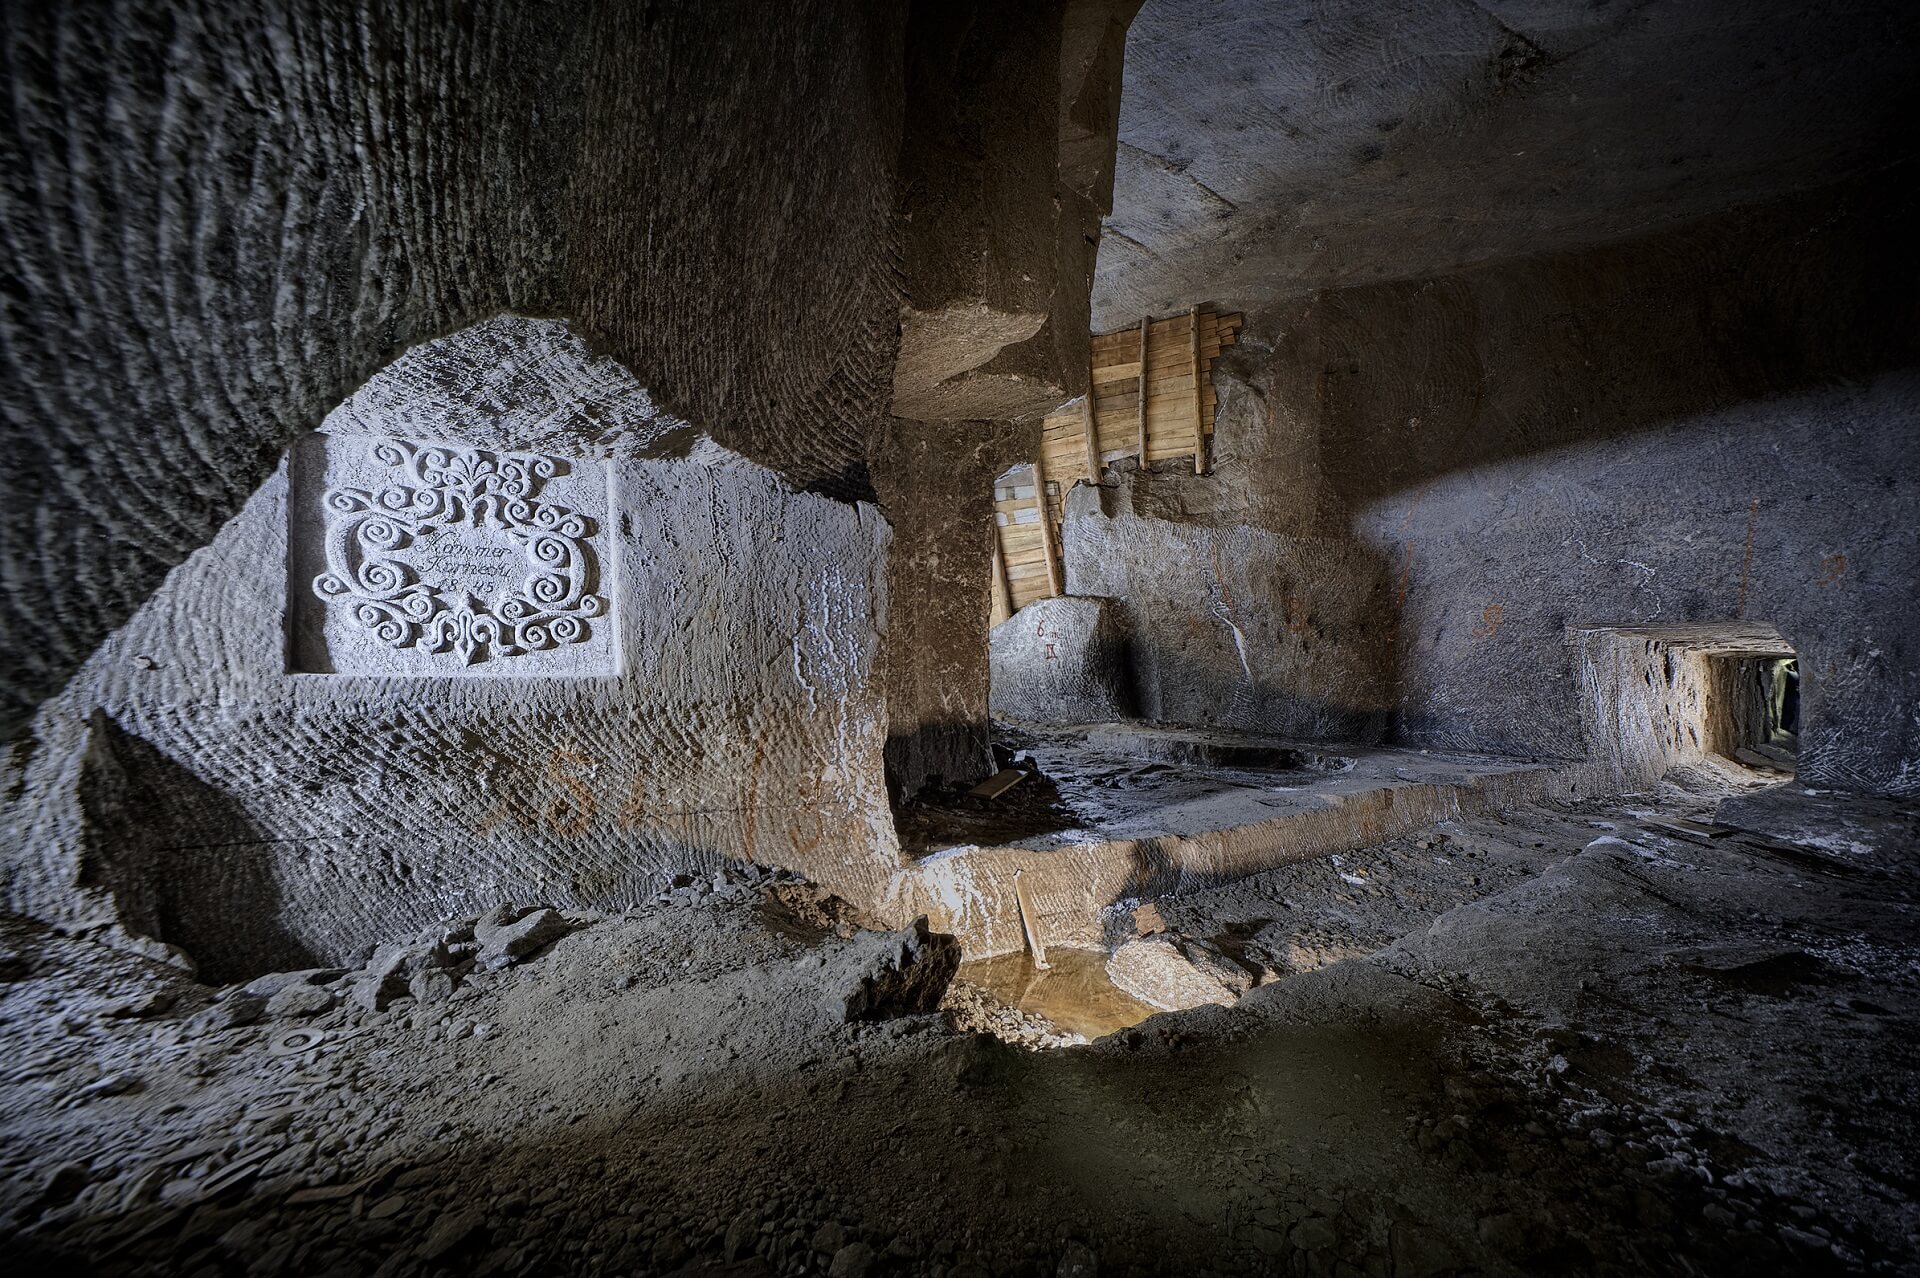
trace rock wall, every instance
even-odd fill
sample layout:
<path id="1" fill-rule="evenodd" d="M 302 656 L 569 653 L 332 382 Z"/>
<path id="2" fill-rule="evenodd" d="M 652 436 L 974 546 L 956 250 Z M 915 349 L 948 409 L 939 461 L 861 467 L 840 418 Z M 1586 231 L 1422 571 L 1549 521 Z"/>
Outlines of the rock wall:
<path id="1" fill-rule="evenodd" d="M 893 794 L 910 797 L 931 781 L 957 782 L 982 777 L 993 770 L 988 738 L 988 669 L 994 476 L 1031 445 L 1037 431 L 987 423 L 930 424 L 894 419 L 875 448 L 874 480 L 879 503 L 894 531 L 888 566 L 889 605 L 885 638 L 889 722 L 885 765 Z"/>
<path id="2" fill-rule="evenodd" d="M 990 638 L 991 708 L 997 718 L 1024 722 L 1083 724 L 1117 721 L 1135 717 L 1135 701 L 1125 628 L 1112 599 L 1057 597 L 1035 601 L 992 629 Z"/>
<path id="3" fill-rule="evenodd" d="M 1908 795 L 1920 792 L 1920 648 L 1912 633 L 1913 583 L 1920 578 L 1920 329 L 1915 306 L 1920 257 L 1908 228 L 1920 206 L 1912 173 L 1901 170 L 1604 249 L 1517 261 L 1423 281 L 1324 292 L 1256 318 L 1225 376 L 1243 383 L 1223 395 L 1215 476 L 1134 475 L 1129 503 L 1150 517 L 1089 518 L 1066 538 L 1076 566 L 1088 535 L 1113 540 L 1150 569 L 1102 582 L 1069 569 L 1075 593 L 1118 593 L 1139 610 L 1220 595 L 1203 544 L 1224 528 L 1254 527 L 1266 541 L 1246 559 L 1282 574 L 1316 538 L 1343 542 L 1374 571 L 1348 575 L 1355 625 L 1391 634 L 1391 660 L 1367 669 L 1390 686 L 1395 737 L 1418 746 L 1576 758 L 1584 751 L 1568 625 L 1662 625 L 1750 621 L 1774 624 L 1802 657 L 1804 722 L 1799 773 L 1804 782 Z M 1192 645 L 1195 696 L 1153 711 L 1166 717 L 1237 713 L 1234 689 L 1248 682 L 1239 652 L 1218 641 Z M 1315 689 L 1323 672 L 1263 634 L 1275 689 Z"/>
<path id="4" fill-rule="evenodd" d="M 1063 535 L 1068 595 L 1106 597 L 1119 612 L 1126 659 L 1140 714 L 1154 721 L 1220 727 L 1310 741 L 1370 742 L 1383 738 L 1395 695 L 1391 633 L 1379 623 L 1389 604 L 1385 568 L 1363 547 L 1342 539 L 1279 533 L 1248 523 L 1145 517 L 1131 507 L 1137 473 L 1121 473 L 1102 487 L 1078 486 L 1071 492 Z"/>
<path id="5" fill-rule="evenodd" d="M 635 902 L 676 871 L 709 872 L 729 858 L 797 868 L 852 899 L 877 899 L 897 859 L 881 764 L 888 724 L 882 655 L 890 530 L 876 508 L 811 494 L 695 433 L 563 322 L 501 318 L 412 351 L 344 403 L 264 484 L 209 545 L 194 553 L 39 713 L 29 750 L 15 753 L 5 817 L 5 907 L 80 927 L 117 925 L 186 949 L 213 978 L 345 959 L 370 942 L 514 898 L 602 908 Z M 573 588 L 540 599 L 547 609 L 514 628 L 502 595 L 511 584 L 475 570 L 526 561 Z M 394 439 L 442 445 L 440 470 L 417 472 Z M 339 570 L 329 538 L 350 535 L 382 550 Z M 488 508 L 477 522 L 431 512 L 420 492 Z M 544 460 L 558 475 L 513 489 L 512 458 Z M 341 495 L 342 526 L 313 518 L 312 501 Z M 446 589 L 431 597 L 379 579 L 383 562 L 403 579 Z M 373 450 L 389 450 L 394 488 L 377 486 Z M 329 572 L 352 578 L 353 593 L 315 593 Z M 368 505 L 403 531 L 365 532 Z M 321 489 L 302 491 L 302 462 L 321 465 Z M 516 540 L 501 524 L 541 529 Z M 571 557 L 542 561 L 557 540 Z M 556 618 L 580 618 L 570 640 Z"/>
<path id="6" fill-rule="evenodd" d="M 677 414 L 802 485 L 845 486 L 888 402 L 898 323 L 896 184 L 904 93 L 904 8 L 802 0 L 772 20 L 756 3 L 646 6 L 610 0 L 398 6 L 304 0 L 267 6 L 228 0 L 89 0 L 12 7 L 0 35 L 11 104 L 0 129 L 0 227 L 13 286 L 0 291 L 0 462 L 7 554 L 0 580 L 0 649 L 8 658 L 0 727 L 8 737 L 189 552 L 206 543 L 268 477 L 285 447 L 404 349 L 502 311 L 568 316 Z"/>

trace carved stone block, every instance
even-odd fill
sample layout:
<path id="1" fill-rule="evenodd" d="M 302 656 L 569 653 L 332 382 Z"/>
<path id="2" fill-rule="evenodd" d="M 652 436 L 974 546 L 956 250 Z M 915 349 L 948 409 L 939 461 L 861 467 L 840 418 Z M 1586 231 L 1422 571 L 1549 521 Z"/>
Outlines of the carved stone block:
<path id="1" fill-rule="evenodd" d="M 298 673 L 502 676 L 609 674 L 618 670 L 618 640 L 614 626 L 609 473 L 597 462 L 409 439 L 316 434 L 295 448 L 288 529 L 290 668 Z"/>

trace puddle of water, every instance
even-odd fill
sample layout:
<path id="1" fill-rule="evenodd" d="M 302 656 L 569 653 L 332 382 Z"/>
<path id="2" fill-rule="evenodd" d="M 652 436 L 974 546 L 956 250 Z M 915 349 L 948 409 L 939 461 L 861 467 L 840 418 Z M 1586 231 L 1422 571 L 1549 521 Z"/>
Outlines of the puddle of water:
<path id="1" fill-rule="evenodd" d="M 1136 1000 L 1113 985 L 1106 973 L 1107 954 L 1103 951 L 1048 948 L 1049 969 L 1037 970 L 1026 951 L 964 962 L 957 975 L 1014 1008 L 1045 1018 L 1065 1030 L 1092 1040 L 1139 1023 L 1158 1010 Z"/>

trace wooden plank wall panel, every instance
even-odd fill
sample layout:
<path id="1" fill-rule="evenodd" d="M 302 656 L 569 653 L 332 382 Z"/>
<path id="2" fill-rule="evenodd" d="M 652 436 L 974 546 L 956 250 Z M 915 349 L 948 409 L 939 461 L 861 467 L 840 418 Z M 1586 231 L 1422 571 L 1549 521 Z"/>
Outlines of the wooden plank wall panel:
<path id="1" fill-rule="evenodd" d="M 1050 578 L 1063 576 L 1057 558 L 1050 571 L 1047 548 L 1034 512 L 1043 508 L 1057 548 L 1064 514 L 1064 495 L 1077 480 L 1099 480 L 1089 469 L 1093 456 L 1102 463 L 1140 454 L 1143 422 L 1139 411 L 1143 384 L 1146 398 L 1145 437 L 1149 464 L 1191 457 L 1197 470 L 1205 470 L 1210 452 L 1205 438 L 1196 438 L 1196 425 L 1210 438 L 1217 404 L 1211 376 L 1213 360 L 1236 340 L 1244 317 L 1199 310 L 1092 337 L 1090 398 L 1044 419 L 1039 463 L 1047 482 L 1043 505 L 1037 507 L 1030 467 L 1015 468 L 996 488 L 996 531 L 1006 587 L 1004 603 L 996 592 L 995 621 L 1007 603 L 1015 610 L 1056 593 Z M 1143 332 L 1146 346 L 1145 377 L 1140 356 Z M 1196 353 L 1200 385 L 1196 396 Z"/>

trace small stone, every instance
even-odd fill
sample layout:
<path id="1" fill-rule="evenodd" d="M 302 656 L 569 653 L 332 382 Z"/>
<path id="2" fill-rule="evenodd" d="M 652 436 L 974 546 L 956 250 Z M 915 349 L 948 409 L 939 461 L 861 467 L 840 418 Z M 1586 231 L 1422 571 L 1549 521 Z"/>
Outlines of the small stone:
<path id="1" fill-rule="evenodd" d="M 86 1164 L 69 1161 L 54 1169 L 43 1185 L 40 1198 L 42 1204 L 49 1207 L 61 1207 L 74 1200 L 93 1178 L 90 1169 Z"/>
<path id="2" fill-rule="evenodd" d="M 819 1227 L 812 1239 L 812 1246 L 815 1251 L 830 1256 L 835 1254 L 849 1242 L 845 1227 L 837 1221 L 829 1221 Z"/>
<path id="3" fill-rule="evenodd" d="M 204 1032 L 249 1026 L 258 1022 L 266 1012 L 267 1000 L 240 992 L 230 995 L 195 1017 L 193 1023 L 196 1028 Z"/>
<path id="4" fill-rule="evenodd" d="M 459 1247 L 475 1236 L 485 1223 L 485 1214 L 477 1208 L 470 1207 L 445 1214 L 437 1221 L 419 1251 L 421 1257 L 429 1261 L 436 1261 Z"/>
<path id="5" fill-rule="evenodd" d="M 752 1209 L 746 1209 L 737 1214 L 730 1223 L 725 1234 L 724 1244 L 725 1258 L 731 1262 L 751 1253 L 754 1239 L 758 1233 L 760 1218 L 758 1212 Z"/>
<path id="6" fill-rule="evenodd" d="M 1063 1254 L 1056 1271 L 1056 1278 L 1097 1278 L 1098 1268 L 1097 1259 L 1089 1248 L 1078 1242 L 1070 1242 Z"/>
<path id="7" fill-rule="evenodd" d="M 680 1232 L 670 1229 L 656 1240 L 652 1254 L 655 1265 L 664 1270 L 671 1270 L 682 1266 L 692 1254 L 692 1248 Z"/>
<path id="8" fill-rule="evenodd" d="M 105 1076 L 83 1089 L 81 1093 L 82 1097 L 89 1099 L 129 1094 L 142 1090 L 145 1084 L 137 1073 L 123 1072 Z"/>
<path id="9" fill-rule="evenodd" d="M 408 983 L 408 992 L 422 1008 L 438 1005 L 451 999 L 455 984 L 452 974 L 443 970 L 429 970 L 413 974 Z"/>
<path id="10" fill-rule="evenodd" d="M 403 1210 L 407 1204 L 407 1196 L 402 1192 L 388 1195 L 368 1210 L 368 1218 L 377 1220 L 390 1218 Z"/>
<path id="11" fill-rule="evenodd" d="M 1324 1250 L 1333 1246 L 1337 1240 L 1337 1234 L 1331 1221 L 1323 1216 L 1309 1216 L 1301 1221 L 1290 1230 L 1289 1238 L 1293 1245 L 1301 1250 L 1314 1251 Z"/>
<path id="12" fill-rule="evenodd" d="M 542 906 L 510 922 L 495 925 L 484 919 L 475 927 L 475 936 L 481 947 L 481 965 L 490 969 L 503 967 L 526 958 L 574 930 L 574 925 L 554 909 Z"/>
<path id="13" fill-rule="evenodd" d="M 874 1267 L 876 1255 L 872 1247 L 862 1242 L 854 1242 L 843 1247 L 834 1254 L 829 1269 L 829 1278 L 868 1278 Z"/>
<path id="14" fill-rule="evenodd" d="M 323 1013 L 332 1008 L 333 996 L 325 990 L 312 985 L 296 984 L 282 988 L 268 999 L 266 1009 L 268 1016 L 277 1019 L 303 1018 Z"/>

